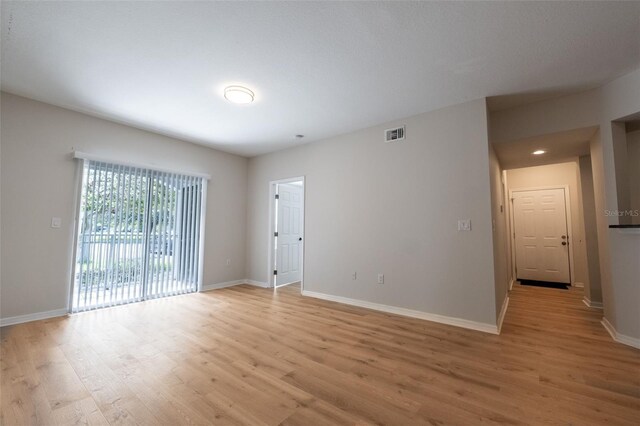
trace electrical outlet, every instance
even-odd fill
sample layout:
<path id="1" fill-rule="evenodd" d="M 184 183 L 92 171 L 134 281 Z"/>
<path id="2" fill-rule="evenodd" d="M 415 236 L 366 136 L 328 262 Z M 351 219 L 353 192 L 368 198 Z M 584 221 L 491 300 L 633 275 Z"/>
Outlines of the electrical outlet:
<path id="1" fill-rule="evenodd" d="M 61 226 L 61 218 L 57 217 L 52 217 L 51 222 L 51 228 L 60 228 Z"/>
<path id="2" fill-rule="evenodd" d="M 384 274 L 378 274 L 378 284 L 384 284 Z"/>
<path id="3" fill-rule="evenodd" d="M 352 280 L 356 280 L 357 278 L 357 272 L 353 272 L 352 275 Z"/>
<path id="4" fill-rule="evenodd" d="M 231 264 L 231 259 L 226 259 L 226 266 L 230 266 Z"/>

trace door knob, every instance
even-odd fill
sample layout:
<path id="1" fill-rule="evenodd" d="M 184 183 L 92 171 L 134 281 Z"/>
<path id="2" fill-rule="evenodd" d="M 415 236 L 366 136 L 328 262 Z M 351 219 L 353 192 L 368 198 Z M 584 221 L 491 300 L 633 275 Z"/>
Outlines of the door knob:
<path id="1" fill-rule="evenodd" d="M 299 241 L 302 241 L 302 237 L 299 237 Z"/>
<path id="2" fill-rule="evenodd" d="M 563 241 L 562 244 L 563 246 L 567 245 L 567 242 Z"/>
<path id="3" fill-rule="evenodd" d="M 564 235 L 561 236 L 562 239 L 566 239 L 567 237 Z"/>

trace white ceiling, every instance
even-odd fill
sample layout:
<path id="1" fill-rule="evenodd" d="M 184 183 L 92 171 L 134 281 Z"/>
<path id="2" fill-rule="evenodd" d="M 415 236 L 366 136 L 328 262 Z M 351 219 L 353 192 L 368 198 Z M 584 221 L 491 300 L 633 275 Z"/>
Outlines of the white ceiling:
<path id="1" fill-rule="evenodd" d="M 507 3 L 405 2 L 51 2 L 2 2 L 2 90 L 247 156 L 251 156 L 302 143 L 293 136 L 302 133 L 308 142 L 485 96 L 544 93 L 589 88 L 626 73 L 640 64 L 640 2 L 515 2 Z M 242 83 L 256 91 L 257 101 L 248 107 L 229 104 L 220 96 L 223 86 L 233 83 Z"/>
<path id="2" fill-rule="evenodd" d="M 501 168 L 510 169 L 543 165 L 557 163 L 572 160 L 579 156 L 590 155 L 590 140 L 597 130 L 597 126 L 582 128 L 524 139 L 517 141 L 493 144 L 497 156 L 500 161 Z M 538 155 L 531 154 L 537 150 L 544 150 L 546 154 Z"/>

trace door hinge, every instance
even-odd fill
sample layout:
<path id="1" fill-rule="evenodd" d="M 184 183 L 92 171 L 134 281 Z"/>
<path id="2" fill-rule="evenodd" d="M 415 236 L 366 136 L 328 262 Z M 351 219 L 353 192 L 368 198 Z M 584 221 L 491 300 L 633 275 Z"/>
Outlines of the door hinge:
<path id="1" fill-rule="evenodd" d="M 278 232 L 276 232 L 278 231 L 274 232 L 274 237 L 278 237 Z"/>
<path id="2" fill-rule="evenodd" d="M 275 194 L 275 199 L 278 200 L 279 198 L 279 194 Z"/>
<path id="3" fill-rule="evenodd" d="M 277 275 L 277 270 L 274 270 L 273 273 L 275 275 Z"/>

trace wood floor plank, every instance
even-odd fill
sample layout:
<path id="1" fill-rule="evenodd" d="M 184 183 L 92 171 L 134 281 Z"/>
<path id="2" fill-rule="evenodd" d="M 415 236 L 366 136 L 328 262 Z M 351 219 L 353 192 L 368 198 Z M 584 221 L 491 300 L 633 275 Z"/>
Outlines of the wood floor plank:
<path id="1" fill-rule="evenodd" d="M 55 424 L 61 426 L 81 424 L 94 426 L 92 425 L 100 426 L 109 424 L 96 404 L 90 396 L 82 399 L 73 401 L 72 403 L 61 406 L 53 411 L 53 417 Z"/>
<path id="2" fill-rule="evenodd" d="M 640 351 L 612 341 L 600 323 L 602 312 L 584 306 L 580 289 L 561 290 L 515 285 L 500 336 L 303 297 L 295 285 L 274 291 L 245 285 L 203 293 L 185 295 L 1 328 L 0 424 L 8 426 L 74 424 L 151 425 L 213 424 L 220 425 L 293 425 L 524 424 L 637 425 L 640 418 Z"/>

